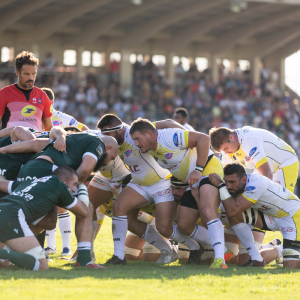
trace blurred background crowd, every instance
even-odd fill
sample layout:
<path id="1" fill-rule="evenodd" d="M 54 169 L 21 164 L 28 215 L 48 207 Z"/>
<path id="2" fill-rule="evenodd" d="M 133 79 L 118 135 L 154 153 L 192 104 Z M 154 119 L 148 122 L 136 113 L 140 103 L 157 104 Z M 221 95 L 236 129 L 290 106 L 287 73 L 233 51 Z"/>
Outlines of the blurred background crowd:
<path id="1" fill-rule="evenodd" d="M 299 102 L 293 93 L 287 92 L 282 93 L 278 87 L 278 73 L 265 68 L 261 69 L 261 86 L 254 86 L 251 81 L 250 70 L 241 71 L 238 64 L 234 71 L 226 71 L 223 65 L 218 66 L 220 79 L 218 84 L 213 83 L 209 69 L 199 72 L 196 65 L 191 64 L 189 70 L 185 71 L 182 66 L 181 62 L 175 67 L 176 77 L 172 85 L 165 75 L 164 67 L 155 65 L 151 59 L 146 62 L 136 62 L 133 66 L 133 87 L 120 87 L 119 80 L 119 63 L 115 61 L 110 62 L 109 70 L 104 69 L 98 74 L 91 72 L 79 79 L 75 72 L 52 74 L 45 72 L 39 72 L 35 85 L 39 87 L 50 87 L 55 93 L 54 108 L 71 115 L 91 128 L 95 128 L 96 124 L 100 117 L 107 113 L 113 113 L 117 115 L 125 122 L 129 124 L 139 116 L 153 121 L 172 117 L 175 109 L 179 107 L 185 107 L 189 113 L 189 122 L 196 130 L 207 133 L 211 127 L 225 126 L 233 129 L 248 125 L 266 129 L 274 133 L 287 142 L 300 154 L 300 109 Z M 14 73 L 1 73 L 0 78 L 0 88 L 16 81 Z"/>

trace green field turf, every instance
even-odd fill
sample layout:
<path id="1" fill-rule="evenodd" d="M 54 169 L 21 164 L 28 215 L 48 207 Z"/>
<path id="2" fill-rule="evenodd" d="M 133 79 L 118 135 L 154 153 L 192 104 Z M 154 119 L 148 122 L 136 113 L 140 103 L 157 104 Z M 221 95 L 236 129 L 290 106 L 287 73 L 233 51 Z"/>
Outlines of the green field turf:
<path id="1" fill-rule="evenodd" d="M 271 265 L 263 269 L 259 268 L 249 268 L 245 269 L 238 266 L 229 266 L 229 270 L 208 270 L 208 265 L 194 266 L 178 263 L 174 263 L 168 266 L 163 266 L 152 263 L 139 261 L 129 262 L 127 266 L 111 266 L 106 269 L 98 269 L 89 270 L 81 268 L 74 268 L 74 263 L 69 263 L 65 261 L 54 259 L 60 255 L 53 255 L 54 262 L 49 263 L 50 267 L 49 271 L 36 272 L 13 269 L 0 269 L 0 299 L 20 299 L 24 300 L 31 299 L 68 299 L 72 300 L 95 299 L 127 299 L 131 300 L 140 299 L 146 300 L 173 299 L 226 299 L 230 300 L 237 299 L 300 299 L 300 271 L 285 270 L 279 266 Z M 103 263 L 112 255 L 113 247 L 111 232 L 111 220 L 107 217 L 96 241 L 97 263 Z M 269 233 L 264 241 L 268 242 L 276 237 L 280 237 L 280 234 Z M 57 244 L 59 252 L 61 251 L 61 237 L 57 229 Z M 76 246 L 74 237 L 71 242 L 74 251 Z"/>

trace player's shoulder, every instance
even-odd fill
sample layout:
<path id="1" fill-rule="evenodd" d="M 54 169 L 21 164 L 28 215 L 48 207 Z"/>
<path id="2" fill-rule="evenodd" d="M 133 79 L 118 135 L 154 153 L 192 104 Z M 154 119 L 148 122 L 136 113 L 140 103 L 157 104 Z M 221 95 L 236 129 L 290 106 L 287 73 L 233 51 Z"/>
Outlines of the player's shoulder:
<path id="1" fill-rule="evenodd" d="M 15 91 L 16 89 L 15 84 L 11 84 L 11 85 L 6 86 L 1 89 L 0 88 L 0 92 L 2 95 L 6 95 L 4 94 L 8 93 L 12 91 Z"/>
<path id="2" fill-rule="evenodd" d="M 266 186 L 267 182 L 268 181 L 266 177 L 260 174 L 247 174 L 247 179 L 246 184 L 245 191 L 254 191 L 255 189 L 259 189 L 265 186 Z"/>

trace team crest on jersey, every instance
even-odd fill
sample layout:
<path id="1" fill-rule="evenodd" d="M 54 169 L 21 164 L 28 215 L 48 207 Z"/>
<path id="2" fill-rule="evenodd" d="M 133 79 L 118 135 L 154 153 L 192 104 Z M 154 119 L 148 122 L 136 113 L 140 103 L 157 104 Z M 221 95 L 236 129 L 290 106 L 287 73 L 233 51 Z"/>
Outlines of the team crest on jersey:
<path id="1" fill-rule="evenodd" d="M 173 153 L 166 153 L 165 156 L 166 159 L 171 159 L 173 157 Z"/>
<path id="2" fill-rule="evenodd" d="M 248 191 L 252 191 L 256 188 L 253 186 L 250 186 L 246 187 L 245 191 L 247 192 Z"/>
<path id="3" fill-rule="evenodd" d="M 245 156 L 245 161 L 250 161 L 251 158 L 249 156 Z"/>
<path id="4" fill-rule="evenodd" d="M 134 151 L 131 149 L 127 149 L 125 152 L 126 157 L 127 157 Z"/>
<path id="5" fill-rule="evenodd" d="M 58 120 L 54 120 L 53 122 L 52 120 L 53 126 L 59 126 L 63 123 L 62 122 Z"/>
<path id="6" fill-rule="evenodd" d="M 75 124 L 76 120 L 73 118 L 72 118 L 69 124 L 69 126 L 71 126 Z"/>
<path id="7" fill-rule="evenodd" d="M 33 116 L 37 111 L 37 108 L 35 106 L 31 105 L 28 105 L 24 107 L 21 111 L 22 116 L 27 117 Z"/>
<path id="8" fill-rule="evenodd" d="M 96 150 L 98 154 L 98 156 L 100 159 L 103 154 L 103 150 L 100 144 L 96 149 Z"/>
<path id="9" fill-rule="evenodd" d="M 251 149 L 249 153 L 249 156 L 252 157 L 255 152 L 256 152 L 257 148 L 258 147 L 255 147 Z"/>
<path id="10" fill-rule="evenodd" d="M 37 98 L 38 104 L 41 104 L 42 102 L 41 98 Z"/>
<path id="11" fill-rule="evenodd" d="M 38 178 L 33 181 L 35 182 L 45 182 L 49 180 L 52 176 L 45 176 L 47 177 Z"/>
<path id="12" fill-rule="evenodd" d="M 176 147 L 178 147 L 178 135 L 176 132 L 173 137 L 173 142 Z"/>

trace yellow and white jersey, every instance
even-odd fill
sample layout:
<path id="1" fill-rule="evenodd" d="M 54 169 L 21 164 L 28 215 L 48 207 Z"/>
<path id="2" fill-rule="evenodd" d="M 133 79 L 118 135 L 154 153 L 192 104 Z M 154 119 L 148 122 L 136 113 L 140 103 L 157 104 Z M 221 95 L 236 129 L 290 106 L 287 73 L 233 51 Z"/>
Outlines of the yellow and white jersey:
<path id="1" fill-rule="evenodd" d="M 290 216 L 293 216 L 300 208 L 300 202 L 299 198 L 287 189 L 276 183 L 272 181 L 266 177 L 260 174 L 247 174 L 247 180 L 244 192 L 243 197 L 254 204 L 252 207 L 262 212 L 267 215 L 279 218 Z"/>
<path id="2" fill-rule="evenodd" d="M 227 154 L 222 151 L 220 151 L 219 156 L 220 161 L 221 161 L 223 166 L 225 166 L 234 162 L 238 162 L 242 163 L 245 167 L 247 169 L 254 171 L 255 169 L 255 165 L 251 158 L 249 156 L 245 155 L 238 155 L 230 153 Z M 240 153 L 240 149 L 236 152 L 239 153 Z"/>
<path id="3" fill-rule="evenodd" d="M 265 163 L 268 162 L 273 173 L 279 168 L 285 167 L 294 163 L 298 161 L 298 158 L 293 148 L 286 143 L 275 135 L 268 131 L 261 129 L 254 128 L 249 126 L 246 126 L 239 129 L 234 130 L 237 134 L 240 145 L 240 149 L 235 153 L 231 154 L 233 159 L 239 161 L 239 160 L 252 161 L 254 164 L 256 169 Z"/>
<path id="4" fill-rule="evenodd" d="M 148 153 L 141 153 L 138 147 L 137 148 L 134 141 L 131 137 L 129 133 L 130 129 L 130 125 L 124 124 L 126 131 L 124 136 L 124 140 L 123 144 L 119 146 L 119 155 L 124 162 L 129 168 L 133 181 L 140 185 L 145 186 L 149 186 L 158 183 L 162 179 L 166 178 L 170 176 L 170 172 L 162 168 L 158 165 L 153 157 Z"/>
<path id="5" fill-rule="evenodd" d="M 157 145 L 157 149 L 149 151 L 149 152 L 155 159 L 161 167 L 167 169 L 177 178 L 182 181 L 186 180 L 191 172 L 195 169 L 196 165 L 197 157 L 197 153 L 196 148 L 188 149 L 188 143 L 189 131 L 185 131 L 180 129 L 174 128 L 169 129 L 164 129 L 158 130 Z M 210 149 L 209 152 L 209 156 L 215 153 Z"/>
<path id="6" fill-rule="evenodd" d="M 107 165 L 100 168 L 100 173 L 107 178 L 109 178 L 113 181 L 119 181 L 131 173 L 128 170 L 118 155 L 114 160 L 109 162 Z M 96 135 L 100 138 L 104 136 L 101 132 L 100 130 L 89 130 L 85 131 L 85 132 Z"/>
<path id="7" fill-rule="evenodd" d="M 77 121 L 76 119 L 69 115 L 59 111 L 57 111 L 54 109 L 53 108 L 52 118 L 52 122 L 53 126 L 59 126 L 63 128 L 67 127 L 68 126 L 74 126 L 82 130 L 83 124 Z"/>

